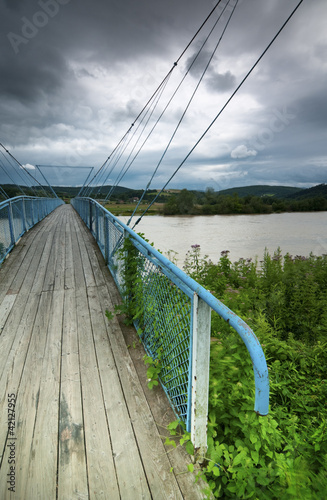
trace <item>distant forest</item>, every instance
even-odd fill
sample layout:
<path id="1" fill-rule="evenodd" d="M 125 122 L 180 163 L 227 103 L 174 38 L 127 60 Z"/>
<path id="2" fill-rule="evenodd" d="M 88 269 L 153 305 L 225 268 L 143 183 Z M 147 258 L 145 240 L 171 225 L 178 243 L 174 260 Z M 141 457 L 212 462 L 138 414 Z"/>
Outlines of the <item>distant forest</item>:
<path id="1" fill-rule="evenodd" d="M 249 186 L 242 188 L 237 188 L 216 192 L 209 187 L 205 192 L 189 191 L 185 189 L 168 198 L 164 206 L 163 213 L 167 215 L 188 214 L 192 215 L 237 214 L 263 214 L 287 212 L 327 211 L 327 187 L 324 183 L 312 188 L 306 189 L 292 188 L 280 186 Z"/>
<path id="2" fill-rule="evenodd" d="M 287 212 L 327 211 L 327 184 L 321 184 L 308 189 L 303 189 L 295 187 L 261 185 L 255 186 L 238 187 L 216 192 L 213 188 L 208 188 L 204 191 L 193 191 L 185 189 L 179 190 L 167 190 L 159 196 L 154 206 L 156 213 L 161 213 L 165 215 L 195 215 L 234 214 L 263 214 Z M 123 204 L 134 203 L 143 196 L 144 191 L 122 187 L 116 187 L 110 199 L 110 203 Z M 11 198 L 23 194 L 37 196 L 53 195 L 48 186 L 42 190 L 39 186 L 31 189 L 25 187 L 21 188 L 13 185 L 1 185 L 6 195 Z M 80 187 L 53 187 L 58 197 L 68 202 L 79 193 Z M 95 190 L 91 193 L 92 197 L 97 199 L 101 202 L 105 199 L 112 186 L 104 186 L 99 191 Z M 157 194 L 157 190 L 148 190 L 143 200 L 145 204 L 150 203 Z M 0 202 L 6 198 L 0 193 Z"/>
<path id="3" fill-rule="evenodd" d="M 18 186 L 11 184 L 5 184 L 0 186 L 9 198 L 22 195 L 31 196 L 39 196 L 43 197 L 47 195 L 52 197 L 53 193 L 49 187 L 50 186 L 35 186 L 31 188 L 23 186 Z M 141 197 L 143 190 L 138 190 L 117 186 L 109 199 L 116 202 L 127 202 L 132 199 Z M 79 187 L 52 186 L 52 188 L 58 197 L 69 202 L 70 200 L 78 195 L 81 188 Z M 102 186 L 100 189 L 96 188 L 92 191 L 91 197 L 101 200 L 105 199 L 111 189 L 112 186 Z M 158 190 L 149 190 L 146 195 L 145 201 L 151 201 Z M 0 190 L 0 201 L 7 199 Z M 161 196 L 161 201 L 165 201 L 165 198 Z"/>

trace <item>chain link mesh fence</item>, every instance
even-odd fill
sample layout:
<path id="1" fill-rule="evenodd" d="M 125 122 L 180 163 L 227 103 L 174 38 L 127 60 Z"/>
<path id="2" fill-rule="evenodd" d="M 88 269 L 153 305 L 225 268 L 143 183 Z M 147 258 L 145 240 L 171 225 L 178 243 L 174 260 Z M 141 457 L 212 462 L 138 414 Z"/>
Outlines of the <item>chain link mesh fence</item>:
<path id="1" fill-rule="evenodd" d="M 21 196 L 13 198 L 0 203 L 0 265 L 13 247 L 23 234 L 64 202 L 56 198 L 37 198 Z"/>

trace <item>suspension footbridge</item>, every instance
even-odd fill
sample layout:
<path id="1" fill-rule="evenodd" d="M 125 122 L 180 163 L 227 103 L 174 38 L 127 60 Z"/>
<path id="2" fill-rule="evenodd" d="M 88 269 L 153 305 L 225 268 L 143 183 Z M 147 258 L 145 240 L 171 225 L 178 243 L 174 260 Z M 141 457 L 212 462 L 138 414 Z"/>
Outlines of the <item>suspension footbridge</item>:
<path id="1" fill-rule="evenodd" d="M 165 433 L 165 426 L 175 418 L 167 400 L 159 389 L 153 395 L 147 387 L 145 368 L 137 359 L 141 346 L 135 337 L 126 341 L 135 344 L 135 349 L 128 347 L 124 336 L 133 334 L 127 327 L 123 328 L 115 318 L 109 322 L 104 314 L 121 301 L 114 281 L 92 236 L 71 206 L 61 205 L 34 228 L 22 237 L 0 270 L 1 427 L 0 432 L 1 468 L 0 467 L 0 498 L 43 499 L 95 499 L 102 498 L 119 499 L 152 498 L 156 499 L 203 498 L 200 484 L 195 484 L 193 474 L 185 474 L 190 458 L 179 449 L 167 454 L 162 437 Z M 11 394 L 15 399 L 14 413 L 8 413 L 8 399 Z"/>
<path id="2" fill-rule="evenodd" d="M 1 379 L 0 478 L 0 499 L 141 499 L 204 499 L 202 481 L 197 482 L 188 468 L 191 458 L 181 447 L 168 451 L 164 443 L 168 424 L 176 419 L 188 433 L 194 452 L 194 462 L 204 458 L 207 445 L 207 431 L 211 312 L 215 312 L 235 329 L 243 341 L 252 360 L 255 385 L 254 410 L 258 415 L 267 415 L 269 406 L 269 379 L 266 361 L 258 339 L 245 322 L 161 254 L 131 229 L 132 218 L 160 168 L 211 63 L 238 4 L 237 0 L 223 6 L 203 42 L 197 44 L 197 51 L 181 80 L 159 111 L 158 104 L 169 85 L 171 76 L 187 49 L 217 9 L 217 4 L 108 158 L 90 180 L 92 168 L 77 197 L 68 205 L 58 198 L 50 183 L 44 187 L 0 142 L 0 167 L 7 177 L 7 183 L 15 185 L 22 194 L 13 198 L 0 185 L 0 265 L 0 375 Z M 133 214 L 126 225 L 106 210 L 103 206 L 134 163 L 195 64 L 209 54 L 204 69 L 191 93 Z M 254 70 L 301 4 L 301 0 L 223 105 L 200 136 L 137 221 L 136 225 L 188 159 Z M 161 383 L 151 392 L 147 384 L 148 373 L 142 360 L 145 353 Z M 125 326 L 116 314 L 116 306 L 122 305 L 122 298 L 136 328 Z M 119 163 L 121 169 L 101 204 L 102 190 Z M 209 52 L 205 47 L 218 26 L 222 32 Z"/>

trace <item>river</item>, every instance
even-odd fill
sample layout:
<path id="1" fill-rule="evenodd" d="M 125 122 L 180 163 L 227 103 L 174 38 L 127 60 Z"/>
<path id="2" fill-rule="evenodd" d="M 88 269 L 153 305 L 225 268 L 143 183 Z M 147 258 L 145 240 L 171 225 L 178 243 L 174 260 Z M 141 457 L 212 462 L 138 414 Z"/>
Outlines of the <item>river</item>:
<path id="1" fill-rule="evenodd" d="M 229 258 L 234 262 L 242 257 L 261 260 L 266 248 L 272 253 L 280 246 L 282 254 L 301 255 L 308 256 L 311 252 L 316 255 L 327 254 L 327 212 L 309 212 L 307 213 L 289 213 L 262 215 L 235 215 L 195 216 L 145 216 L 135 228 L 136 232 L 142 232 L 149 241 L 154 243 L 155 248 L 160 250 L 166 255 L 171 250 L 177 253 L 176 257 L 178 266 L 182 267 L 187 251 L 191 249 L 191 245 L 199 244 L 201 248 L 201 256 L 208 255 L 213 262 L 218 262 L 222 250 L 230 250 Z M 119 217 L 126 223 L 127 218 Z"/>

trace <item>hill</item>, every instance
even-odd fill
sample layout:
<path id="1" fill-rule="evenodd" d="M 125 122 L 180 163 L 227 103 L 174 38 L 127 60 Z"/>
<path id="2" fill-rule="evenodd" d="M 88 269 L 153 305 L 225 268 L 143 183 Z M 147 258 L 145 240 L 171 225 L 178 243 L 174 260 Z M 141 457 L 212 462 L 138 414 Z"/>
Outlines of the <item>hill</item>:
<path id="1" fill-rule="evenodd" d="M 318 197 L 327 199 L 327 185 L 325 184 L 321 184 L 310 188 L 301 190 L 300 192 L 295 192 L 287 196 L 288 199 L 299 200 L 314 198 Z"/>
<path id="2" fill-rule="evenodd" d="M 6 193 L 10 197 L 20 196 L 24 192 L 26 195 L 35 196 L 35 192 L 43 196 L 44 192 L 39 186 L 35 186 L 32 188 L 24 186 L 20 190 L 19 186 L 11 184 L 4 184 L 1 186 Z M 51 186 L 57 195 L 61 198 L 72 198 L 78 195 L 81 187 L 65 186 Z M 138 189 L 137 191 L 126 187 L 117 186 L 114 191 L 114 198 L 139 196 L 140 191 Z M 112 187 L 107 185 L 102 187 L 98 196 L 103 197 L 107 195 L 111 188 Z M 53 196 L 48 186 L 43 186 L 44 191 L 51 196 Z M 97 194 L 97 189 L 94 189 L 93 196 L 95 191 Z"/>
<path id="3" fill-rule="evenodd" d="M 237 187 L 224 190 L 218 191 L 217 195 L 231 196 L 236 192 L 240 198 L 248 196 L 255 196 L 259 197 L 268 196 L 277 198 L 282 199 L 295 195 L 303 191 L 303 189 L 301 188 L 285 186 L 256 185 L 255 185 L 250 186 Z"/>

